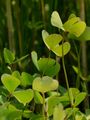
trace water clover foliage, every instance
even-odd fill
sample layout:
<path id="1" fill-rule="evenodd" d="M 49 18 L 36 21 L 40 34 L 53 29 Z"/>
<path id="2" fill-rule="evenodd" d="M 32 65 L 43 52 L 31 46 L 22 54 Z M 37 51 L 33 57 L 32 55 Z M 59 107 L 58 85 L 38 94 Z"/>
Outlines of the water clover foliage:
<path id="1" fill-rule="evenodd" d="M 58 80 L 56 79 L 58 74 L 60 70 L 60 64 L 55 59 L 48 57 L 49 58 L 42 57 L 44 58 L 38 58 L 38 54 L 34 51 L 32 51 L 31 54 L 31 58 L 33 63 L 36 68 L 37 72 L 32 75 L 26 72 L 14 71 L 13 72 L 11 68 L 11 74 L 4 73 L 1 77 L 2 87 L 0 87 L 0 94 L 1 92 L 0 99 L 0 120 L 10 120 L 14 120 L 14 118 L 20 120 L 25 120 L 23 119 L 32 120 L 74 120 L 72 119 L 79 120 L 87 120 L 86 116 L 79 110 L 78 105 L 84 100 L 86 96 L 86 92 L 80 92 L 79 89 L 75 88 L 69 88 L 69 84 L 66 91 L 66 88 L 60 87 Z M 58 33 L 49 34 L 46 30 L 42 30 L 42 38 L 47 48 L 54 53 L 55 53 L 56 56 L 61 57 L 62 57 L 62 65 L 63 69 L 65 67 L 64 60 L 64 56 L 67 55 L 71 48 L 71 46 L 69 42 L 69 40 L 63 38 L 69 38 L 73 37 L 77 39 L 81 39 L 84 36 L 85 40 L 89 39 L 90 35 L 86 34 L 89 33 L 90 28 L 85 26 L 87 25 L 78 17 L 77 17 L 73 14 L 70 15 L 68 19 L 65 23 L 63 23 L 58 12 L 54 11 L 51 16 L 51 22 L 52 26 L 57 27 L 59 30 L 60 34 Z M 5 62 L 9 65 L 15 64 L 26 58 L 28 55 L 24 56 L 17 60 L 16 61 L 14 53 L 9 50 L 5 48 L 4 51 L 4 58 Z M 78 68 L 77 70 L 74 66 L 73 68 L 77 74 L 78 72 Z M 39 104 L 41 109 L 37 108 Z M 81 74 L 80 74 L 81 80 L 82 78 Z M 67 81 L 65 82 L 68 82 L 68 78 Z M 64 77 L 67 78 L 67 76 Z M 65 73 L 65 68 L 64 71 Z"/>
<path id="2" fill-rule="evenodd" d="M 64 43 L 59 45 L 59 44 L 63 39 L 63 37 L 59 34 L 52 34 L 50 35 L 46 32 L 48 31 L 43 30 L 42 33 L 42 37 L 44 42 L 48 49 L 54 52 L 57 56 L 62 57 L 62 54 L 65 55 L 70 51 L 70 43 L 68 42 L 64 42 Z"/>
<path id="3" fill-rule="evenodd" d="M 58 81 L 54 79 L 50 78 L 52 77 L 45 76 L 43 77 L 37 77 L 33 82 L 33 89 L 38 91 L 42 93 L 44 93 L 52 90 L 56 90 L 58 87 Z"/>
<path id="4" fill-rule="evenodd" d="M 69 20 L 64 23 L 64 27 L 66 31 L 73 34 L 77 37 L 79 37 L 84 31 L 86 27 L 86 26 L 85 22 L 81 21 L 79 17 L 74 17 L 69 19 L 67 19 Z"/>
<path id="5" fill-rule="evenodd" d="M 64 30 L 63 24 L 61 20 L 60 16 L 57 11 L 54 11 L 51 16 L 51 24 L 56 27 L 60 29 Z"/>

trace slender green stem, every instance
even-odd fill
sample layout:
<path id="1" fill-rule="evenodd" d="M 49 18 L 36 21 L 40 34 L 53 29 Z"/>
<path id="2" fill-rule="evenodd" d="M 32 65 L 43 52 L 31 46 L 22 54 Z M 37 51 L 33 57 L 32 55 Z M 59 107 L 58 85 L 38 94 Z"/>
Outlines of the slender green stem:
<path id="1" fill-rule="evenodd" d="M 42 113 L 44 117 L 44 113 L 45 101 L 45 97 L 44 93 L 42 93 L 43 98 L 43 102 Z"/>
<path id="2" fill-rule="evenodd" d="M 64 72 L 66 84 L 67 88 L 70 101 L 72 107 L 73 105 L 73 101 L 72 101 L 69 89 L 69 84 L 67 74 L 65 66 L 64 57 L 63 44 L 63 39 L 62 41 L 62 63 Z"/>
<path id="3" fill-rule="evenodd" d="M 46 110 L 45 112 L 45 95 L 46 94 L 42 93 L 43 98 L 43 102 L 42 113 L 44 117 L 44 120 L 47 120 L 47 116 L 45 114 Z"/>
<path id="4" fill-rule="evenodd" d="M 78 73 L 76 83 L 76 87 L 79 88 L 80 84 L 80 57 L 81 49 L 80 49 L 78 53 L 78 51 L 76 43 L 73 41 L 73 42 L 77 56 L 78 60 L 77 58 L 78 62 Z"/>

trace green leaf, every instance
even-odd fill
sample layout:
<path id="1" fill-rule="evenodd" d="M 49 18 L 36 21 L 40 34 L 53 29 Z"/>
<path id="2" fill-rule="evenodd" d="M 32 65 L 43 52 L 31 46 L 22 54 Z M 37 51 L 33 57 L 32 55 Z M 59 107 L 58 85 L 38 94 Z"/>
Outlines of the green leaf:
<path id="1" fill-rule="evenodd" d="M 19 120 L 20 120 L 20 119 L 22 115 L 22 111 L 17 109 L 18 108 L 14 108 L 16 107 L 12 105 L 8 102 L 7 102 L 2 105 L 0 105 L 0 120 L 17 120 L 15 119 Z M 17 113 L 18 113 L 18 114 L 17 115 Z"/>
<path id="2" fill-rule="evenodd" d="M 6 63 L 11 64 L 15 59 L 15 54 L 6 48 L 4 48 L 4 58 Z"/>
<path id="3" fill-rule="evenodd" d="M 38 61 L 38 65 L 41 73 L 43 73 L 45 75 L 52 77 L 58 74 L 58 73 L 60 69 L 60 64 L 53 59 L 49 58 L 40 58 Z"/>
<path id="4" fill-rule="evenodd" d="M 74 66 L 72 66 L 77 75 L 79 74 L 80 78 L 85 81 L 86 80 L 89 78 L 85 78 L 82 74 L 81 71 L 78 70 L 78 67 Z"/>
<path id="5" fill-rule="evenodd" d="M 87 120 L 85 116 L 81 115 L 76 115 L 75 118 L 75 120 Z"/>
<path id="6" fill-rule="evenodd" d="M 44 41 L 44 42 L 48 48 L 50 50 L 51 50 L 61 42 L 63 38 L 62 37 L 61 35 L 57 34 L 52 34 L 48 36 L 47 36 Z"/>
<path id="7" fill-rule="evenodd" d="M 19 71 L 14 71 L 12 74 L 12 76 L 17 77 L 15 78 L 21 79 L 20 76 L 21 78 Z"/>
<path id="8" fill-rule="evenodd" d="M 82 41 L 86 41 L 90 40 L 90 27 L 86 27 L 85 31 L 84 31 L 82 35 L 81 33 L 81 36 L 77 39 Z"/>
<path id="9" fill-rule="evenodd" d="M 24 104 L 25 107 L 26 103 L 28 103 L 33 99 L 34 95 L 33 90 L 32 89 L 29 89 L 25 90 L 15 91 L 13 94 L 14 96 L 19 102 Z"/>
<path id="10" fill-rule="evenodd" d="M 65 111 L 67 115 L 67 119 L 71 116 L 72 116 L 77 112 L 79 111 L 79 108 L 66 108 Z"/>
<path id="11" fill-rule="evenodd" d="M 60 92 L 54 91 L 50 91 L 46 94 L 49 96 L 60 96 Z"/>
<path id="12" fill-rule="evenodd" d="M 70 19 L 76 17 L 76 15 L 74 14 L 70 14 L 69 18 L 67 19 Z"/>
<path id="13" fill-rule="evenodd" d="M 79 22 L 77 23 L 70 29 L 71 33 L 72 33 L 78 37 L 83 33 L 86 27 L 86 26 L 85 22 Z"/>
<path id="14" fill-rule="evenodd" d="M 30 85 L 32 85 L 32 83 L 34 79 L 35 78 L 31 75 L 25 72 L 22 72 L 21 77 L 21 85 L 25 87 L 26 87 Z"/>
<path id="15" fill-rule="evenodd" d="M 14 106 L 15 105 L 10 104 L 8 106 L 8 110 L 13 111 L 19 110 Z"/>
<path id="16" fill-rule="evenodd" d="M 53 119 L 54 120 L 64 120 L 65 116 L 66 116 L 65 112 L 63 108 L 63 106 L 64 105 L 60 104 L 58 105 L 54 108 Z"/>
<path id="17" fill-rule="evenodd" d="M 0 94 L 0 104 L 3 104 L 4 103 L 3 98 L 2 94 L 1 96 Z"/>
<path id="18" fill-rule="evenodd" d="M 14 91 L 20 84 L 20 80 L 13 76 L 8 74 L 4 74 L 1 76 L 1 80 L 3 84 L 10 93 L 14 92 Z"/>
<path id="19" fill-rule="evenodd" d="M 64 27 L 66 31 L 71 33 L 78 37 L 83 33 L 86 27 L 86 26 L 85 22 L 81 21 L 80 18 L 76 17 L 74 17 L 68 20 L 68 21 L 64 23 Z"/>
<path id="20" fill-rule="evenodd" d="M 43 97 L 41 95 L 38 91 L 34 91 L 34 99 L 36 104 L 43 104 Z"/>
<path id="21" fill-rule="evenodd" d="M 31 118 L 31 116 L 33 113 L 33 111 L 31 111 L 28 109 L 29 110 L 24 110 L 23 113 L 23 117 L 26 118 Z"/>
<path id="22" fill-rule="evenodd" d="M 49 116 L 51 116 L 53 113 L 53 109 L 54 111 L 55 106 L 61 103 L 62 103 L 66 106 L 69 105 L 69 98 L 66 96 L 61 96 L 61 97 L 57 95 L 55 95 L 48 97 L 46 100 L 46 102 L 48 106 L 48 111 L 47 111 Z"/>
<path id="23" fill-rule="evenodd" d="M 77 88 L 69 88 L 70 99 L 72 100 L 72 104 L 73 103 L 76 97 L 80 92 Z M 64 95 L 64 96 L 68 96 L 69 98 L 68 93 L 67 91 Z"/>
<path id="24" fill-rule="evenodd" d="M 71 47 L 69 42 L 64 42 L 63 45 L 58 45 L 54 47 L 55 48 L 51 50 L 56 54 L 56 55 L 60 57 L 64 56 L 69 52 Z M 62 51 L 63 49 L 63 53 Z"/>
<path id="25" fill-rule="evenodd" d="M 84 92 L 79 93 L 75 98 L 75 102 L 74 105 L 75 107 L 79 105 L 85 98 L 86 97 L 86 93 Z"/>
<path id="26" fill-rule="evenodd" d="M 45 40 L 49 35 L 49 34 L 46 30 L 42 30 L 42 37 L 45 44 Z"/>
<path id="27" fill-rule="evenodd" d="M 22 116 L 22 112 L 18 110 L 19 111 L 14 111 L 9 113 L 6 118 L 6 120 L 20 120 Z M 18 113 L 18 114 L 17 115 L 17 113 Z"/>
<path id="28" fill-rule="evenodd" d="M 34 79 L 33 84 L 33 89 L 43 93 L 53 90 L 57 89 L 58 87 L 58 81 L 54 79 L 50 78 L 52 77 L 45 76 L 44 77 L 40 78 L 42 77 L 38 77 Z"/>
<path id="29" fill-rule="evenodd" d="M 27 55 L 23 56 L 12 63 L 14 64 L 26 59 L 29 55 L 28 53 Z"/>
<path id="30" fill-rule="evenodd" d="M 57 11 L 53 11 L 52 15 L 51 16 L 51 24 L 56 27 L 63 30 L 64 32 L 63 24 L 59 15 Z"/>
<path id="31" fill-rule="evenodd" d="M 39 70 L 39 67 L 37 62 L 38 56 L 37 58 L 37 53 L 34 51 L 32 51 L 31 54 L 32 60 L 37 69 Z"/>
<path id="32" fill-rule="evenodd" d="M 45 117 L 43 115 L 37 114 L 32 114 L 29 120 L 45 120 Z"/>
<path id="33" fill-rule="evenodd" d="M 61 35 L 57 34 L 54 34 L 48 35 L 46 32 L 45 35 L 46 33 L 45 37 L 43 37 L 43 40 L 48 49 L 54 52 L 57 56 L 62 57 L 62 44 L 60 45 L 58 44 L 62 41 L 63 37 Z M 63 45 L 63 55 L 66 55 L 70 50 L 70 43 L 68 42 L 64 42 Z M 42 36 L 44 36 L 43 34 L 45 33 L 42 32 Z"/>
<path id="34" fill-rule="evenodd" d="M 77 24 L 79 20 L 80 22 L 80 18 L 78 17 L 72 17 L 70 20 L 70 18 L 64 23 L 64 27 L 67 32 L 72 26 L 73 28 L 73 24 L 74 26 L 76 22 Z"/>
<path id="35" fill-rule="evenodd" d="M 47 111 L 49 116 L 51 116 L 53 113 L 53 111 L 56 105 L 58 105 L 61 101 L 60 102 L 60 97 L 59 97 L 55 95 L 56 96 L 51 96 L 46 99 L 46 102 L 48 106 L 48 111 Z"/>

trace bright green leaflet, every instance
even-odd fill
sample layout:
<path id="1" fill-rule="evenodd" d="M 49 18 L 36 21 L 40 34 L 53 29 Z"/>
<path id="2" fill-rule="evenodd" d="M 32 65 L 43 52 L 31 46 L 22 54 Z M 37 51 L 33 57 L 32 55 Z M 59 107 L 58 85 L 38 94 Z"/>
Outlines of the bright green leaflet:
<path id="1" fill-rule="evenodd" d="M 81 22 L 83 21 L 76 23 L 74 26 L 69 29 L 69 31 L 78 37 L 83 33 L 86 27 L 86 26 L 85 22 Z"/>
<path id="2" fill-rule="evenodd" d="M 13 94 L 13 95 L 19 102 L 25 105 L 27 104 L 25 103 L 28 103 L 33 99 L 34 95 L 33 90 L 31 89 L 28 89 L 26 90 L 15 91 Z"/>
<path id="3" fill-rule="evenodd" d="M 88 120 L 82 115 L 76 115 L 75 118 L 75 120 Z"/>
<path id="4" fill-rule="evenodd" d="M 64 25 L 65 30 L 67 31 L 74 25 L 76 24 L 74 23 L 78 23 L 80 20 L 80 18 L 78 17 L 73 17 L 70 19 L 69 17 L 68 21 L 65 22 Z"/>
<path id="5" fill-rule="evenodd" d="M 16 78 L 20 79 L 21 76 L 20 75 L 19 71 L 14 71 L 12 74 L 12 76 L 16 77 Z"/>
<path id="6" fill-rule="evenodd" d="M 58 74 L 58 73 L 60 69 L 60 64 L 53 59 L 49 58 L 40 58 L 38 61 L 38 65 L 41 73 L 43 73 L 45 75 L 52 77 Z M 43 68 L 44 68 L 44 69 L 43 70 Z"/>
<path id="7" fill-rule="evenodd" d="M 34 99 L 36 104 L 43 104 L 43 97 L 41 95 L 38 91 L 34 91 Z"/>
<path id="8" fill-rule="evenodd" d="M 38 77 L 34 79 L 33 84 L 33 89 L 43 93 L 53 90 L 57 89 L 58 87 L 58 81 L 51 78 L 52 77 L 45 76 L 44 77 L 40 78 L 42 77 Z"/>
<path id="9" fill-rule="evenodd" d="M 52 15 L 51 16 L 51 24 L 56 27 L 63 30 L 64 32 L 64 29 L 63 24 L 59 15 L 57 11 L 53 11 Z"/>
<path id="10" fill-rule="evenodd" d="M 45 39 L 43 39 L 44 42 L 48 48 L 48 49 L 53 51 L 57 56 L 62 57 L 62 45 L 59 45 L 59 44 L 62 40 L 63 39 L 61 35 L 57 34 L 50 34 L 52 35 L 47 35 L 49 36 L 45 37 Z M 66 55 L 70 50 L 70 46 L 69 42 L 64 42 L 63 45 L 63 55 Z"/>
<path id="11" fill-rule="evenodd" d="M 28 73 L 24 72 L 22 72 L 21 77 L 21 85 L 24 87 L 28 87 L 26 86 L 32 85 L 32 83 L 34 79 L 34 77 Z"/>
<path id="12" fill-rule="evenodd" d="M 74 114 L 79 111 L 79 108 L 67 108 L 66 107 L 65 112 L 67 115 L 67 119 Z"/>
<path id="13" fill-rule="evenodd" d="M 31 54 L 32 60 L 37 69 L 39 70 L 39 67 L 37 62 L 38 56 L 37 58 L 37 53 L 34 51 L 32 51 Z"/>
<path id="14" fill-rule="evenodd" d="M 90 40 L 90 27 L 86 27 L 85 31 L 84 31 L 82 35 L 81 33 L 81 36 L 77 39 L 82 41 L 86 41 Z"/>
<path id="15" fill-rule="evenodd" d="M 90 41 L 90 27 L 87 26 L 84 32 L 78 37 L 74 36 L 76 35 L 70 34 L 68 35 L 69 39 L 73 39 L 81 41 Z"/>
<path id="16" fill-rule="evenodd" d="M 20 118 L 22 114 L 22 112 L 18 110 L 13 110 L 9 109 L 7 106 L 6 107 L 4 103 L 1 107 L 0 105 L 0 120 L 13 120 L 20 119 Z M 17 115 L 17 113 L 18 113 L 18 114 Z"/>
<path id="17" fill-rule="evenodd" d="M 63 39 L 61 35 L 57 34 L 52 34 L 48 36 L 47 36 L 45 40 L 44 41 L 44 42 L 48 48 L 50 50 L 51 50 L 63 40 L 61 39 Z"/>
<path id="18" fill-rule="evenodd" d="M 27 111 L 27 109 L 23 111 L 23 117 L 26 118 L 31 118 L 31 115 L 34 113 L 32 111 L 28 109 Z"/>
<path id="19" fill-rule="evenodd" d="M 81 21 L 80 18 L 76 17 L 74 17 L 68 20 L 68 21 L 64 23 L 64 27 L 66 31 L 71 33 L 78 37 L 83 33 L 86 27 L 86 26 L 85 22 Z"/>
<path id="20" fill-rule="evenodd" d="M 80 71 L 79 75 L 82 80 L 87 80 L 89 78 L 85 78 L 82 74 L 80 70 L 79 73 Z M 74 66 L 72 66 L 74 70 L 76 73 L 77 75 L 78 73 L 78 67 Z"/>
<path id="21" fill-rule="evenodd" d="M 74 101 L 76 97 L 80 92 L 77 88 L 69 88 L 69 91 L 72 102 L 74 105 Z M 68 93 L 67 91 L 64 95 L 68 97 Z"/>
<path id="22" fill-rule="evenodd" d="M 45 44 L 45 40 L 49 35 L 49 34 L 46 30 L 42 30 L 42 37 Z"/>
<path id="23" fill-rule="evenodd" d="M 74 105 L 75 107 L 79 105 L 85 98 L 86 97 L 86 93 L 84 92 L 79 93 L 75 98 L 75 102 Z"/>
<path id="24" fill-rule="evenodd" d="M 6 63 L 11 64 L 15 59 L 15 54 L 6 48 L 4 48 L 4 58 Z"/>
<path id="25" fill-rule="evenodd" d="M 63 106 L 64 105 L 61 104 L 57 105 L 54 109 L 53 116 L 53 120 L 64 120 L 65 116 L 66 116 L 65 112 L 63 108 Z"/>
<path id="26" fill-rule="evenodd" d="M 63 45 L 58 45 L 54 47 L 52 51 L 58 56 L 61 57 L 64 55 L 65 55 L 69 52 L 71 47 L 70 48 L 70 43 L 68 42 L 64 42 Z M 63 53 L 62 51 L 63 49 Z M 62 49 L 62 47 L 63 47 L 63 48 Z"/>
<path id="27" fill-rule="evenodd" d="M 13 93 L 16 88 L 20 85 L 20 80 L 13 76 L 8 74 L 4 74 L 1 76 L 1 80 L 3 84 L 10 93 Z"/>
<path id="28" fill-rule="evenodd" d="M 76 17 L 76 15 L 72 13 L 73 14 L 70 14 L 68 19 L 70 19 Z"/>
<path id="29" fill-rule="evenodd" d="M 53 112 L 54 107 L 60 103 L 61 103 L 65 106 L 69 105 L 70 104 L 69 99 L 69 97 L 67 96 L 61 96 L 61 97 L 57 95 L 55 95 L 48 97 L 46 100 L 46 102 L 48 106 L 48 111 L 47 111 L 49 116 L 50 116 L 54 113 Z"/>

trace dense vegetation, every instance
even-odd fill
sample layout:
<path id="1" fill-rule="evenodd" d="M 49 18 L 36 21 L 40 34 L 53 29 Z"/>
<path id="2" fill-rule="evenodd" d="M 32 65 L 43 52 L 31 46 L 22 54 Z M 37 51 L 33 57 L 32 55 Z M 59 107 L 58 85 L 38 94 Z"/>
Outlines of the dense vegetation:
<path id="1" fill-rule="evenodd" d="M 0 85 L 0 120 L 90 120 L 90 114 L 89 87 L 90 78 L 89 71 L 90 67 L 89 62 L 90 57 L 89 53 L 90 39 L 90 30 L 89 23 L 90 25 L 89 17 L 90 19 L 89 11 L 89 7 L 90 3 L 89 0 L 84 1 L 84 0 L 51 0 L 29 0 L 7 0 L 5 1 L 1 0 L 0 3 L 0 39 L 0 76 L 1 80 Z"/>

